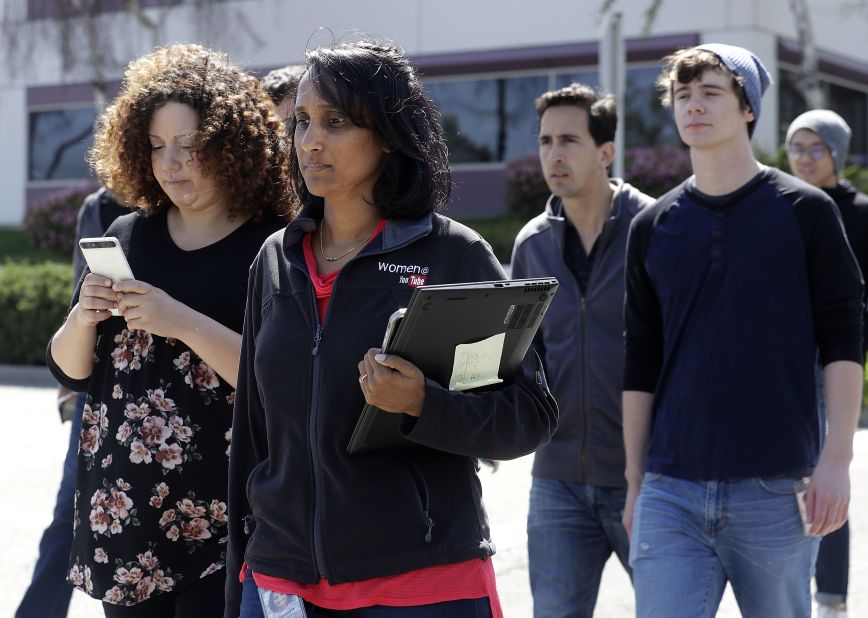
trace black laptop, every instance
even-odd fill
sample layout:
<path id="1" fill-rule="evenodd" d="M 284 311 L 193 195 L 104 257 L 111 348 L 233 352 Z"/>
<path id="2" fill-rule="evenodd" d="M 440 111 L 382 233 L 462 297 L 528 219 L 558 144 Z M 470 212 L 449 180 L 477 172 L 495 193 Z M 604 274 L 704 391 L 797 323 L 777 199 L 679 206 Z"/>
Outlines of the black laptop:
<path id="1" fill-rule="evenodd" d="M 554 277 L 534 279 L 523 279 L 424 286 L 416 288 L 400 321 L 390 333 L 382 348 L 388 353 L 398 355 L 413 363 L 428 377 L 448 389 L 463 390 L 491 385 L 509 379 L 517 373 L 559 284 Z M 415 446 L 400 435 L 401 414 L 386 413 L 366 403 L 346 449 L 351 455 L 376 450 L 405 448 Z"/>

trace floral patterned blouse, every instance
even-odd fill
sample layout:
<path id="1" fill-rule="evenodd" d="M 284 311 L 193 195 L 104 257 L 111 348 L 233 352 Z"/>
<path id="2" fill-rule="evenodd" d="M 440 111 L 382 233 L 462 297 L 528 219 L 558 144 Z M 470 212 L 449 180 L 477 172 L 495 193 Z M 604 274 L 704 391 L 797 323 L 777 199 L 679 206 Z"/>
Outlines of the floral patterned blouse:
<path id="1" fill-rule="evenodd" d="M 68 579 L 73 585 L 93 597 L 112 604 L 133 605 L 166 592 L 179 590 L 223 568 L 225 559 L 228 457 L 234 390 L 182 341 L 127 328 L 123 318 L 113 316 L 98 326 L 93 372 L 88 380 L 74 380 L 63 374 L 48 353 L 48 364 L 62 385 L 87 393 L 79 447 L 73 544 Z M 170 239 L 165 211 L 149 217 L 138 212 L 119 218 L 105 235 L 118 237 L 136 277 L 164 290 L 173 298 L 241 333 L 249 267 L 264 240 L 286 223 L 275 218 L 246 222 L 224 239 L 196 251 L 183 251 Z"/>

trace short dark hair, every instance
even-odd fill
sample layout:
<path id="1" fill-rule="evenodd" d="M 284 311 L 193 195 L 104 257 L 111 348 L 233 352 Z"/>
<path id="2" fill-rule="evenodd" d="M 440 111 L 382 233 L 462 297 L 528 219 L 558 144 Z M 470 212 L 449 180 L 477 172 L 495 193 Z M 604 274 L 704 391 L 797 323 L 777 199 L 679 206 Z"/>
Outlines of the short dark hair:
<path id="1" fill-rule="evenodd" d="M 732 81 L 731 85 L 742 111 L 749 110 L 750 106 L 744 86 L 743 78 L 731 71 L 721 59 L 714 52 L 694 47 L 682 49 L 663 58 L 663 69 L 655 81 L 655 85 L 660 95 L 662 105 L 667 108 L 672 108 L 672 100 L 673 90 L 676 83 L 687 84 L 699 78 L 708 70 L 716 71 L 730 77 Z M 753 132 L 754 121 L 748 123 L 749 135 Z"/>
<path id="2" fill-rule="evenodd" d="M 271 98 L 275 105 L 279 105 L 285 100 L 295 96 L 298 84 L 302 77 L 305 71 L 304 65 L 289 65 L 271 71 L 264 76 L 261 80 L 262 87 Z"/>
<path id="3" fill-rule="evenodd" d="M 422 87 L 417 73 L 401 49 L 386 43 L 366 40 L 322 47 L 306 52 L 306 74 L 321 97 L 348 116 L 356 126 L 371 129 L 387 150 L 380 174 L 374 185 L 372 193 L 373 203 L 385 218 L 416 217 L 446 207 L 452 190 L 452 178 L 448 160 L 448 151 L 438 112 Z M 302 204 L 322 211 L 323 199 L 308 192 L 295 152 L 295 129 L 297 122 L 293 117 L 290 130 L 291 152 L 289 166 L 294 186 Z"/>
<path id="4" fill-rule="evenodd" d="M 589 131 L 597 147 L 607 142 L 614 141 L 617 128 L 617 105 L 614 96 L 609 94 L 601 94 L 585 84 L 573 83 L 568 86 L 542 94 L 535 102 L 539 124 L 545 111 L 551 107 L 560 106 L 575 106 L 585 110 L 588 115 L 588 121 Z"/>

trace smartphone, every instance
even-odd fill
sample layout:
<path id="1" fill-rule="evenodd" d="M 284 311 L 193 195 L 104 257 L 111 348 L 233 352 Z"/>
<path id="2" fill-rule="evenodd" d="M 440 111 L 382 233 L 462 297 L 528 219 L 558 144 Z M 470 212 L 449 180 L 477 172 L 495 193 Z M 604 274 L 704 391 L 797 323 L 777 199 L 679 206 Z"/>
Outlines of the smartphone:
<path id="1" fill-rule="evenodd" d="M 120 246 L 118 239 L 114 237 L 99 237 L 95 238 L 83 238 L 79 241 L 79 245 L 90 270 L 95 274 L 107 277 L 113 282 L 134 279 L 133 274 L 123 251 Z M 109 309 L 112 315 L 117 316 L 117 309 Z"/>
<path id="2" fill-rule="evenodd" d="M 396 333 L 401 320 L 406 312 L 406 308 L 401 308 L 392 313 L 388 321 L 381 348 L 384 353 L 389 353 L 390 344 Z"/>
<path id="3" fill-rule="evenodd" d="M 804 477 L 796 482 L 794 485 L 794 491 L 797 503 L 803 526 L 804 533 L 806 536 L 810 536 L 812 522 L 809 521 L 807 517 L 806 496 L 810 481 L 810 477 Z"/>

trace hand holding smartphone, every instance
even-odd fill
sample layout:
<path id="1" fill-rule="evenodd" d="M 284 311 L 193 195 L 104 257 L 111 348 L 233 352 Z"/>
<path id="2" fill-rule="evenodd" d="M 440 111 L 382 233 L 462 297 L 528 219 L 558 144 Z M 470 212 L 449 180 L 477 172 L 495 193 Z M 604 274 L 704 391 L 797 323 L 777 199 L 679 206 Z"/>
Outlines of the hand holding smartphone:
<path id="1" fill-rule="evenodd" d="M 109 278 L 113 282 L 134 279 L 132 271 L 116 237 L 100 237 L 96 238 L 83 238 L 78 242 L 86 261 L 92 273 Z M 108 311 L 114 316 L 118 315 L 117 310 L 113 308 Z"/>

